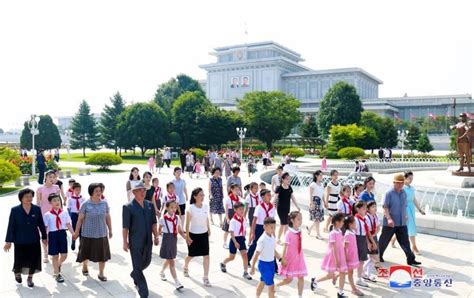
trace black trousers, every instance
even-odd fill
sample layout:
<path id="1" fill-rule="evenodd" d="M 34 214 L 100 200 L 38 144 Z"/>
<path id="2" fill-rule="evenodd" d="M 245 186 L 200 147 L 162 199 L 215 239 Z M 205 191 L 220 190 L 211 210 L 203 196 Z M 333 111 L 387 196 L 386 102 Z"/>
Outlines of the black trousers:
<path id="1" fill-rule="evenodd" d="M 40 185 L 44 184 L 44 180 L 45 168 L 39 168 L 38 181 L 38 182 Z"/>
<path id="2" fill-rule="evenodd" d="M 169 159 L 165 159 L 164 161 L 168 168 L 170 168 L 170 166 L 171 160 Z"/>
<path id="3" fill-rule="evenodd" d="M 133 271 L 130 274 L 138 288 L 138 290 L 140 297 L 149 297 L 149 292 L 146 279 L 142 271 L 147 268 L 151 262 L 152 248 L 151 244 L 141 248 L 131 248 L 130 251 L 132 262 Z"/>
<path id="4" fill-rule="evenodd" d="M 407 226 L 403 226 L 393 227 L 383 226 L 381 234 L 379 241 L 379 254 L 381 259 L 383 259 L 383 254 L 394 234 L 395 234 L 398 242 L 405 254 L 407 259 L 407 263 L 411 263 L 411 262 L 415 261 L 415 254 L 411 251 L 410 244 L 408 234 Z"/>

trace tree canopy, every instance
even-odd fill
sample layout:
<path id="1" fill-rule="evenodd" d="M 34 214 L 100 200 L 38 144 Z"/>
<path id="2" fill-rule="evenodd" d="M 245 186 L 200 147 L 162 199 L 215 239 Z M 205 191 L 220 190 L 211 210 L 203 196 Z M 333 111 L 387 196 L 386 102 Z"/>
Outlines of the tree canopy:
<path id="1" fill-rule="evenodd" d="M 72 149 L 78 149 L 82 148 L 83 152 L 83 156 L 85 157 L 85 149 L 88 148 L 95 150 L 98 148 L 99 141 L 97 125 L 96 121 L 93 115 L 90 111 L 90 107 L 86 100 L 83 100 L 79 106 L 79 110 L 73 118 L 71 126 L 71 137 L 70 144 Z"/>
<path id="2" fill-rule="evenodd" d="M 332 86 L 325 95 L 323 100 L 321 101 L 319 115 L 318 114 L 319 122 L 319 127 L 323 135 L 327 135 L 332 125 L 339 125 L 358 124 L 361 117 L 361 113 L 363 110 L 361 101 L 355 87 L 345 82 L 341 81 Z"/>
<path id="3" fill-rule="evenodd" d="M 334 148 L 336 152 L 337 151 L 343 148 L 348 147 L 357 147 L 365 149 L 372 149 L 377 137 L 374 128 L 362 126 L 360 127 L 355 124 L 350 124 L 348 125 L 335 125 L 331 127 L 330 134 L 330 147 Z"/>
<path id="4" fill-rule="evenodd" d="M 200 92 L 204 96 L 204 91 L 201 87 L 198 81 L 184 74 L 179 74 L 176 78 L 172 78 L 167 82 L 160 85 L 155 94 L 154 101 L 168 114 L 171 110 L 173 106 L 174 101 L 184 93 L 187 92 Z"/>
<path id="5" fill-rule="evenodd" d="M 125 110 L 125 105 L 127 105 L 118 91 L 110 100 L 111 104 L 105 106 L 101 116 L 99 129 L 101 142 L 107 148 L 114 149 L 117 154 L 118 146 L 117 142 L 118 136 L 118 123 L 120 114 Z"/>
<path id="6" fill-rule="evenodd" d="M 417 146 L 417 150 L 420 152 L 425 153 L 427 153 L 433 150 L 434 149 L 431 143 L 430 142 L 427 134 L 425 130 L 424 132 L 421 133 Z"/>
<path id="7" fill-rule="evenodd" d="M 418 127 L 414 124 L 410 123 L 407 130 L 408 131 L 407 140 L 407 147 L 412 151 L 417 149 L 418 143 L 420 136 L 420 131 Z"/>
<path id="8" fill-rule="evenodd" d="M 38 128 L 39 134 L 35 136 L 35 149 L 42 149 L 46 150 L 50 149 L 59 148 L 61 145 L 61 139 L 58 128 L 53 122 L 52 118 L 48 115 L 40 115 L 40 120 L 38 124 Z M 20 147 L 30 150 L 32 147 L 32 136 L 28 124 L 29 121 L 25 121 L 23 130 L 22 131 L 20 139 Z"/>
<path id="9" fill-rule="evenodd" d="M 225 111 L 211 105 L 199 111 L 197 115 L 197 123 L 199 126 L 199 132 L 200 138 L 199 143 L 208 147 L 214 146 L 215 147 L 219 147 L 223 144 L 237 139 L 238 137 L 235 131 L 236 127 L 242 126 L 243 121 L 239 113 L 232 111 Z"/>
<path id="10" fill-rule="evenodd" d="M 315 116 L 314 115 L 310 115 L 304 119 L 302 124 L 300 127 L 300 134 L 304 137 L 319 137 L 319 132 L 317 120 Z"/>
<path id="11" fill-rule="evenodd" d="M 291 130 L 296 124 L 300 122 L 301 114 L 298 110 L 300 106 L 300 102 L 292 96 L 278 91 L 266 92 L 268 91 L 260 91 L 256 92 L 251 92 L 246 94 L 243 99 L 238 101 L 238 109 L 242 111 L 245 124 L 246 124 L 250 134 L 256 137 L 266 143 L 267 147 L 271 149 L 274 141 L 278 140 L 289 134 Z"/>

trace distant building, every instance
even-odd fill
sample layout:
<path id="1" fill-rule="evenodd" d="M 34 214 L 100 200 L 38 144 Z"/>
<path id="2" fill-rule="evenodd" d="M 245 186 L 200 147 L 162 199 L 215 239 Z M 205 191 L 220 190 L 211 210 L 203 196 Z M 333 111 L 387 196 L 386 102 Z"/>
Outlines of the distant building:
<path id="1" fill-rule="evenodd" d="M 273 41 L 268 41 L 215 48 L 211 55 L 216 56 L 217 62 L 199 66 L 207 71 L 207 80 L 199 82 L 206 91 L 208 97 L 215 105 L 228 109 L 235 109 L 236 99 L 241 98 L 248 92 L 257 91 L 282 91 L 292 95 L 301 101 L 300 111 L 308 114 L 318 113 L 321 100 L 331 86 L 340 81 L 344 81 L 354 86 L 362 101 L 364 110 L 373 111 L 380 115 L 403 119 L 408 121 L 416 117 L 425 117 L 429 114 L 438 115 L 454 115 L 453 104 L 456 98 L 455 113 L 474 111 L 474 102 L 470 94 L 465 94 L 430 96 L 414 96 L 379 98 L 378 89 L 379 85 L 383 83 L 379 78 L 360 68 L 346 68 L 322 70 L 313 70 L 301 64 L 303 60 L 300 54 Z"/>
<path id="2" fill-rule="evenodd" d="M 58 116 L 60 117 L 55 117 L 58 128 L 61 132 L 66 131 L 64 130 L 69 129 L 72 123 L 72 120 L 73 116 Z M 97 123 L 100 121 L 101 114 L 100 113 L 96 113 L 94 114 L 93 114 L 95 119 Z"/>

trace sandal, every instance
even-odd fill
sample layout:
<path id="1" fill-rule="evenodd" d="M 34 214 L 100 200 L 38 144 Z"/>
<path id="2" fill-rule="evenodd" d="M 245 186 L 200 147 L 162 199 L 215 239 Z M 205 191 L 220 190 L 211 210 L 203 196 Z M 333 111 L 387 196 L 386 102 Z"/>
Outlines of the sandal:
<path id="1" fill-rule="evenodd" d="M 166 281 L 167 280 L 164 272 L 161 272 L 160 275 L 160 277 L 162 281 Z"/>
<path id="2" fill-rule="evenodd" d="M 108 279 L 104 276 L 102 276 L 98 275 L 98 279 L 103 282 L 106 282 L 107 280 Z"/>
<path id="3" fill-rule="evenodd" d="M 27 279 L 27 283 L 28 287 L 32 288 L 34 287 L 34 283 L 32 277 L 28 277 Z"/>
<path id="4" fill-rule="evenodd" d="M 15 279 L 17 283 L 22 283 L 22 280 L 21 273 L 16 273 L 15 275 Z"/>
<path id="5" fill-rule="evenodd" d="M 208 277 L 203 277 L 203 282 L 204 286 L 210 287 L 211 285 L 209 280 Z"/>
<path id="6" fill-rule="evenodd" d="M 189 273 L 188 268 L 184 267 L 186 268 L 183 268 L 183 275 L 186 277 L 190 277 Z"/>
<path id="7" fill-rule="evenodd" d="M 82 272 L 83 276 L 87 276 L 85 277 L 89 276 L 89 274 L 88 270 L 82 270 Z"/>

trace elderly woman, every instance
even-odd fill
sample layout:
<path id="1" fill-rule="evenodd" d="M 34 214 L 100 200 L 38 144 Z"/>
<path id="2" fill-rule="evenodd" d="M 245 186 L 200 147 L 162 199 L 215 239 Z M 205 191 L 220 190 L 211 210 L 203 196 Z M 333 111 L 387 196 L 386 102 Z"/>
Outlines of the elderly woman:
<path id="1" fill-rule="evenodd" d="M 47 236 L 40 207 L 33 204 L 34 191 L 28 188 L 20 191 L 18 196 L 21 204 L 12 208 L 10 214 L 4 249 L 5 253 L 9 251 L 13 242 L 14 244 L 14 260 L 13 271 L 15 275 L 15 279 L 18 283 L 22 282 L 21 274 L 28 274 L 27 283 L 28 287 L 34 287 L 33 278 L 33 274 L 41 271 L 41 249 L 39 232 L 41 235 L 42 242 L 45 244 Z"/>
<path id="2" fill-rule="evenodd" d="M 100 183 L 91 183 L 88 188 L 90 199 L 83 203 L 80 209 L 78 220 L 73 240 L 75 240 L 81 235 L 79 250 L 77 258 L 77 262 L 83 263 L 82 272 L 84 276 L 89 276 L 88 265 L 88 261 L 99 262 L 99 272 L 98 279 L 104 282 L 108 280 L 104 275 L 105 262 L 110 260 L 111 256 L 108 239 L 112 237 L 112 229 L 108 203 L 104 200 L 101 200 L 102 192 L 102 188 Z"/>

